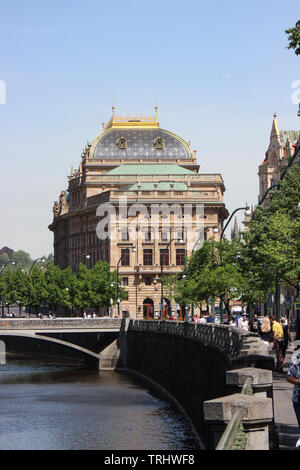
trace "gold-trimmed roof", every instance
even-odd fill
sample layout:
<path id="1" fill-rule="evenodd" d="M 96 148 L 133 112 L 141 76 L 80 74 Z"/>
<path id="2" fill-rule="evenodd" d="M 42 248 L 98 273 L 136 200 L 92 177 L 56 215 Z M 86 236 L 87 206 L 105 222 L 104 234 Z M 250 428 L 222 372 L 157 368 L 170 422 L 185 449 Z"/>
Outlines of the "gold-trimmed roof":
<path id="1" fill-rule="evenodd" d="M 106 124 L 102 123 L 103 130 L 109 129 L 113 127 L 155 127 L 155 128 L 159 127 L 157 116 L 158 106 L 155 106 L 155 115 L 151 116 L 142 114 L 140 115 L 129 115 L 128 113 L 124 116 L 115 116 L 115 107 L 113 104 L 112 109 L 112 115 L 110 119 Z"/>

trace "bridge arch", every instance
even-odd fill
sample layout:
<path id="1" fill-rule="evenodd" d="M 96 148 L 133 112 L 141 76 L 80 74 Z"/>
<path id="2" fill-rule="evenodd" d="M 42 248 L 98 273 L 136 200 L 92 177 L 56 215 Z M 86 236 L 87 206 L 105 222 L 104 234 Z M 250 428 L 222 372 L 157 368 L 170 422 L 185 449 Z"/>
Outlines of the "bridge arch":
<path id="1" fill-rule="evenodd" d="M 99 362 L 100 355 L 82 346 L 57 338 L 53 338 L 48 336 L 31 333 L 21 333 L 7 334 L 1 331 L 0 339 L 3 341 L 6 347 L 6 352 L 13 353 L 33 355 L 37 355 L 47 357 L 57 357 L 74 361 L 95 367 Z"/>

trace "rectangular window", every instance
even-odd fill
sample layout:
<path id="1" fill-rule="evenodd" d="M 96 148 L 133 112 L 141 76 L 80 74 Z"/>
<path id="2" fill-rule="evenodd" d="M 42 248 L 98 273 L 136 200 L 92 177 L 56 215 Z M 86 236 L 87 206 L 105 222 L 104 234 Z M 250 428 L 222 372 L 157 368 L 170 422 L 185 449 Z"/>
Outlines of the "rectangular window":
<path id="1" fill-rule="evenodd" d="M 144 249 L 143 252 L 144 265 L 151 265 L 153 264 L 152 259 L 153 261 L 152 254 L 152 249 Z"/>
<path id="2" fill-rule="evenodd" d="M 161 232 L 161 240 L 164 241 L 168 241 L 169 237 L 169 231 L 163 230 Z"/>
<path id="3" fill-rule="evenodd" d="M 129 241 L 129 234 L 128 230 L 122 230 L 121 233 L 121 241 Z"/>
<path id="4" fill-rule="evenodd" d="M 130 260 L 129 249 L 122 249 L 121 252 L 121 265 L 124 266 L 129 266 L 130 264 Z"/>
<path id="5" fill-rule="evenodd" d="M 181 266 L 185 264 L 185 249 L 176 249 L 176 264 L 177 266 L 181 265 Z"/>
<path id="6" fill-rule="evenodd" d="M 123 276 L 122 281 L 123 286 L 128 286 L 128 277 L 124 277 Z"/>
<path id="7" fill-rule="evenodd" d="M 149 285 L 148 286 L 152 284 L 152 277 L 150 276 L 146 276 L 145 279 L 145 285 Z"/>
<path id="8" fill-rule="evenodd" d="M 169 250 L 160 249 L 160 265 L 163 266 L 169 265 Z"/>
<path id="9" fill-rule="evenodd" d="M 145 232 L 145 241 L 151 241 L 151 231 L 149 230 Z"/>

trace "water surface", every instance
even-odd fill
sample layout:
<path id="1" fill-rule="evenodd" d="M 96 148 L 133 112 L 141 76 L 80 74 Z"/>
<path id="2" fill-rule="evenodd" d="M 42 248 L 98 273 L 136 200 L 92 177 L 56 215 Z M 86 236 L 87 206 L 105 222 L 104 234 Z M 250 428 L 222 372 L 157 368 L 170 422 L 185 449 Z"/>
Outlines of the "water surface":
<path id="1" fill-rule="evenodd" d="M 198 448 L 197 443 L 188 425 L 168 403 L 150 394 L 146 389 L 124 374 L 86 370 L 79 367 L 52 361 L 38 360 L 31 358 L 8 358 L 6 365 L 0 365 L 0 450 L 18 449 L 23 450 L 129 450 L 194 450 Z"/>

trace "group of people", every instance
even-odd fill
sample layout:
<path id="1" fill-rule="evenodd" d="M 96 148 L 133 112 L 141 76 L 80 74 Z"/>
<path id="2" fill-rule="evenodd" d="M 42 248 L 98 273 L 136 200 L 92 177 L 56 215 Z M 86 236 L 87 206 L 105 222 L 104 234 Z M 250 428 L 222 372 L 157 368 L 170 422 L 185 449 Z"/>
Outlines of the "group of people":
<path id="1" fill-rule="evenodd" d="M 85 310 L 83 313 L 83 318 L 87 318 L 89 319 L 93 318 L 97 318 L 97 316 L 95 312 L 92 312 L 92 315 L 91 313 L 87 313 Z"/>
<path id="2" fill-rule="evenodd" d="M 245 330 L 248 331 L 259 334 L 264 343 L 268 345 L 272 342 L 276 355 L 276 370 L 282 372 L 283 370 L 283 365 L 285 361 L 286 352 L 288 345 L 292 342 L 288 322 L 285 316 L 281 318 L 280 322 L 276 321 L 275 315 L 268 316 L 264 316 L 263 321 L 260 322 L 257 314 L 254 314 L 252 320 L 248 322 L 246 315 L 241 315 L 236 319 L 231 319 L 229 324 L 232 326 L 236 326 Z"/>
<path id="3" fill-rule="evenodd" d="M 53 313 L 54 314 L 49 313 L 48 315 L 44 314 L 43 315 L 40 311 L 38 314 L 38 318 L 43 319 L 56 319 L 56 315 Z"/>
<path id="4" fill-rule="evenodd" d="M 264 317 L 262 323 L 258 319 L 256 313 L 253 317 L 252 321 L 248 322 L 246 317 L 244 316 L 239 325 L 240 327 L 259 334 L 262 340 L 268 345 L 272 342 L 276 355 L 276 370 L 283 373 L 283 365 L 285 362 L 286 352 L 288 347 L 292 342 L 288 322 L 286 318 L 282 317 L 279 323 L 274 315 Z M 292 355 L 287 374 L 287 381 L 294 385 L 292 397 L 292 401 L 299 427 L 300 429 L 300 333 L 298 330 L 296 337 L 295 346 L 295 350 Z M 300 449 L 300 437 L 295 446 Z"/>

